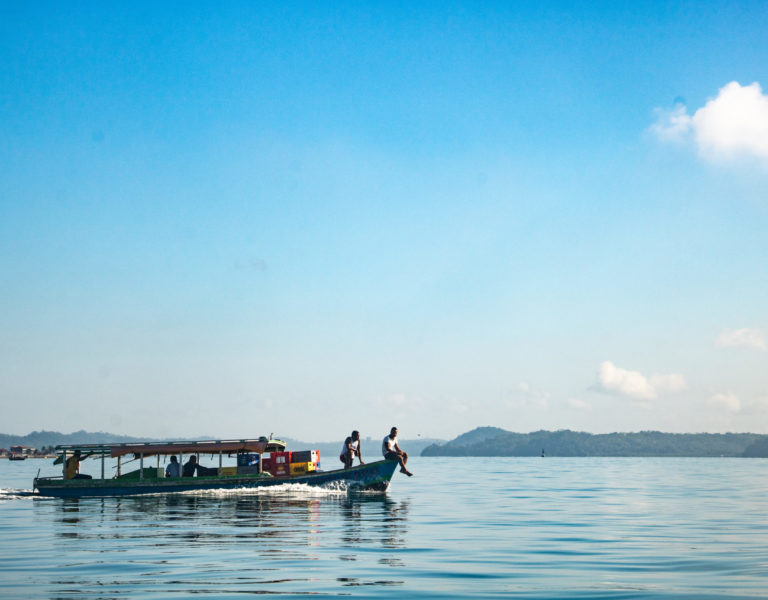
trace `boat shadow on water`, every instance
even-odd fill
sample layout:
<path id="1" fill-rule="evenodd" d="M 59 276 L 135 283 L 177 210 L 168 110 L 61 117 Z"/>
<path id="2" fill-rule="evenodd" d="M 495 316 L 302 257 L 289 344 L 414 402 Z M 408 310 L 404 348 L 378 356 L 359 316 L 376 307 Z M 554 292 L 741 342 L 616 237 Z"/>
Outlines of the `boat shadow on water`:
<path id="1" fill-rule="evenodd" d="M 306 546 L 308 539 L 322 537 L 322 528 L 332 525 L 339 530 L 339 540 L 344 546 L 378 545 L 388 548 L 405 548 L 409 506 L 407 500 L 394 500 L 385 493 L 367 493 L 351 492 L 320 495 L 314 489 L 305 495 L 265 494 L 222 495 L 202 494 L 177 494 L 112 498 L 63 498 L 56 501 L 54 510 L 58 515 L 55 536 L 62 538 L 89 538 L 140 539 L 157 546 L 173 545 L 179 543 L 215 544 L 230 540 L 275 540 L 282 548 L 293 545 Z"/>

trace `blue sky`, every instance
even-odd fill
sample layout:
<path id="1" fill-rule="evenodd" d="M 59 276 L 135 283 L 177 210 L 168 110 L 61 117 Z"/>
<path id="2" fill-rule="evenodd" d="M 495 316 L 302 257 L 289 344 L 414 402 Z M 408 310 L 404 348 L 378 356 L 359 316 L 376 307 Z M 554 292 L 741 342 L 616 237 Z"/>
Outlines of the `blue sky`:
<path id="1" fill-rule="evenodd" d="M 568 428 L 593 431 L 768 431 L 767 307 L 768 209 L 768 14 L 763 3 L 437 3 L 417 5 L 381 2 L 356 6 L 328 3 L 109 6 L 5 3 L 0 10 L 0 390 L 3 432 L 89 429 L 150 436 L 245 436 L 272 432 L 309 440 L 341 439 L 353 427 L 375 438 L 396 423 L 404 436 L 452 437 L 478 425 L 495 425 L 516 431 Z"/>

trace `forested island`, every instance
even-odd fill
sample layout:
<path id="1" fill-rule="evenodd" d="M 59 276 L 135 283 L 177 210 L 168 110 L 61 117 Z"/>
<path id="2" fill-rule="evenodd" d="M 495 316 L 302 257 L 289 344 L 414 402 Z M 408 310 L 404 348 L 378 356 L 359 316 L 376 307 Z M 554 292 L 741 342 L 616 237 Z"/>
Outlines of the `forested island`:
<path id="1" fill-rule="evenodd" d="M 573 457 L 584 456 L 622 457 L 631 456 L 665 457 L 768 457 L 768 435 L 745 433 L 714 434 L 710 433 L 680 434 L 649 431 L 625 433 L 593 434 L 568 430 L 516 433 L 495 427 L 480 427 L 464 434 L 447 443 L 430 445 L 423 450 L 421 456 L 539 456 L 543 453 L 547 456 Z"/>

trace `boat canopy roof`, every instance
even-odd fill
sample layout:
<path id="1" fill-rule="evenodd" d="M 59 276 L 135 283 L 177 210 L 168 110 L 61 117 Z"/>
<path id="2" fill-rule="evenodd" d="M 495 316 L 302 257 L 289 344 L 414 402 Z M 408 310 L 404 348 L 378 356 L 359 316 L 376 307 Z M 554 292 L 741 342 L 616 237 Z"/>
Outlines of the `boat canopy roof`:
<path id="1" fill-rule="evenodd" d="M 61 454 L 73 454 L 78 451 L 83 459 L 91 455 L 102 456 L 120 457 L 130 454 L 137 456 L 170 455 L 200 453 L 202 454 L 250 452 L 259 453 L 281 451 L 285 449 L 286 445 L 283 441 L 263 437 L 256 439 L 222 440 L 188 441 L 173 441 L 137 443 L 109 444 L 89 444 L 57 445 L 56 450 Z"/>

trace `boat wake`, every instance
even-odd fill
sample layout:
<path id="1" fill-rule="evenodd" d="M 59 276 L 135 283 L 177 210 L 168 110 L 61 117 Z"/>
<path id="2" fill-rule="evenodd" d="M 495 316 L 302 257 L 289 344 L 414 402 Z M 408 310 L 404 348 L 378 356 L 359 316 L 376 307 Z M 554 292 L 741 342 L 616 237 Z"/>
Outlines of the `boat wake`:
<path id="1" fill-rule="evenodd" d="M 326 486 L 320 487 L 297 483 L 288 483 L 263 487 L 255 487 L 225 488 L 201 490 L 192 490 L 179 493 L 183 495 L 223 497 L 236 496 L 258 496 L 267 497 L 278 496 L 282 498 L 297 498 L 320 497 L 339 496 L 348 494 L 349 486 L 344 482 L 335 482 Z"/>
<path id="2" fill-rule="evenodd" d="M 0 488 L 0 501 L 7 500 L 12 500 L 17 499 L 38 497 L 40 495 L 33 491 L 34 490 L 25 489 Z"/>

